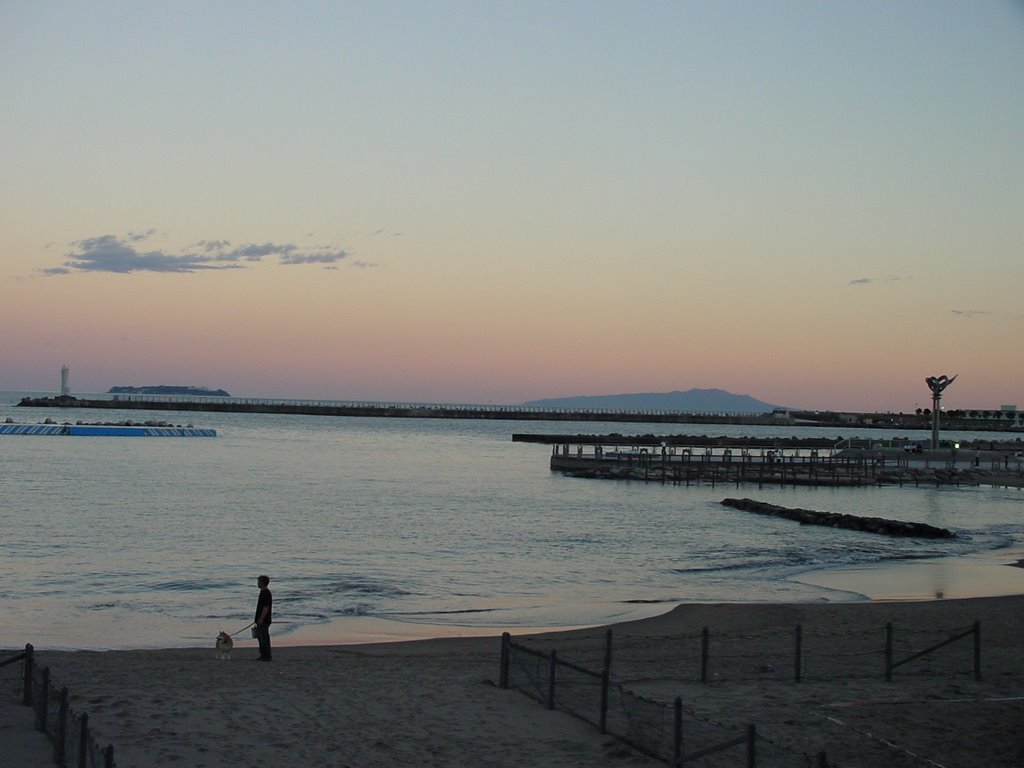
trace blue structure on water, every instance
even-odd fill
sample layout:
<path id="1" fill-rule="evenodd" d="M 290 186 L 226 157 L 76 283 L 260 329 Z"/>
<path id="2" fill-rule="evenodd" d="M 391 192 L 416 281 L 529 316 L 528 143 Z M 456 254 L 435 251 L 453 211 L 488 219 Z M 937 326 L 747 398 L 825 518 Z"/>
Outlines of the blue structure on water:
<path id="1" fill-rule="evenodd" d="M 216 429 L 204 428 L 144 425 L 94 425 L 45 423 L 41 424 L 25 424 L 3 423 L 0 427 L 0 435 L 63 436 L 139 437 L 216 437 Z"/>

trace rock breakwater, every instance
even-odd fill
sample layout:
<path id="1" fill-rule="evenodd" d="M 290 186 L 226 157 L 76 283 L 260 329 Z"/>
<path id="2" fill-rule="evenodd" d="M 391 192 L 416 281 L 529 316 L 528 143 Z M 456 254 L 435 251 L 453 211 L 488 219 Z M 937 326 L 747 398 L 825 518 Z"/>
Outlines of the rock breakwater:
<path id="1" fill-rule="evenodd" d="M 721 503 L 727 506 L 758 514 L 784 518 L 808 525 L 817 525 L 892 536 L 912 537 L 933 539 L 944 538 L 954 538 L 955 534 L 946 529 L 922 523 L 900 521 L 874 517 L 866 517 L 841 513 L 827 512 L 798 508 L 790 508 L 746 498 L 726 498 Z"/>

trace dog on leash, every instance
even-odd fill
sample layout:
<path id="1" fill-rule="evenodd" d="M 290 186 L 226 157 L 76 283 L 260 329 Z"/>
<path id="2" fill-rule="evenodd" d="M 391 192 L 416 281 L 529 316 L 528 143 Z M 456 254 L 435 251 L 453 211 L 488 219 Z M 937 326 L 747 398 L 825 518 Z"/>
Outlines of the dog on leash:
<path id="1" fill-rule="evenodd" d="M 216 639 L 215 645 L 217 658 L 224 659 L 229 659 L 233 646 L 233 641 L 231 636 L 224 631 L 220 631 Z"/>

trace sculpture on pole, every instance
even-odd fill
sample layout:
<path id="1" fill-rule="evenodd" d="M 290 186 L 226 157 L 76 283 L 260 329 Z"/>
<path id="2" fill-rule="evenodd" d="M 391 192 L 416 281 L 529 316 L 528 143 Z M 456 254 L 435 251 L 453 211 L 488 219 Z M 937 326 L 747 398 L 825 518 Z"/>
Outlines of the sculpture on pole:
<path id="1" fill-rule="evenodd" d="M 925 380 L 932 393 L 932 433 L 931 446 L 933 450 L 939 448 L 939 423 L 940 403 L 943 390 L 947 387 L 957 378 L 958 374 L 951 377 L 944 375 L 936 377 L 927 377 Z"/>

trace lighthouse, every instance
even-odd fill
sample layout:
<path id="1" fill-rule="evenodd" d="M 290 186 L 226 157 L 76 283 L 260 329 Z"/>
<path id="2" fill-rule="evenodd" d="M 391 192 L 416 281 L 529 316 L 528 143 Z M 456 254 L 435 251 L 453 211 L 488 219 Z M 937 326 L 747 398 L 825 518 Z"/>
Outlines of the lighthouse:
<path id="1" fill-rule="evenodd" d="M 66 397 L 70 396 L 69 369 L 67 365 L 63 365 L 61 369 L 61 383 L 60 394 L 62 397 Z"/>

